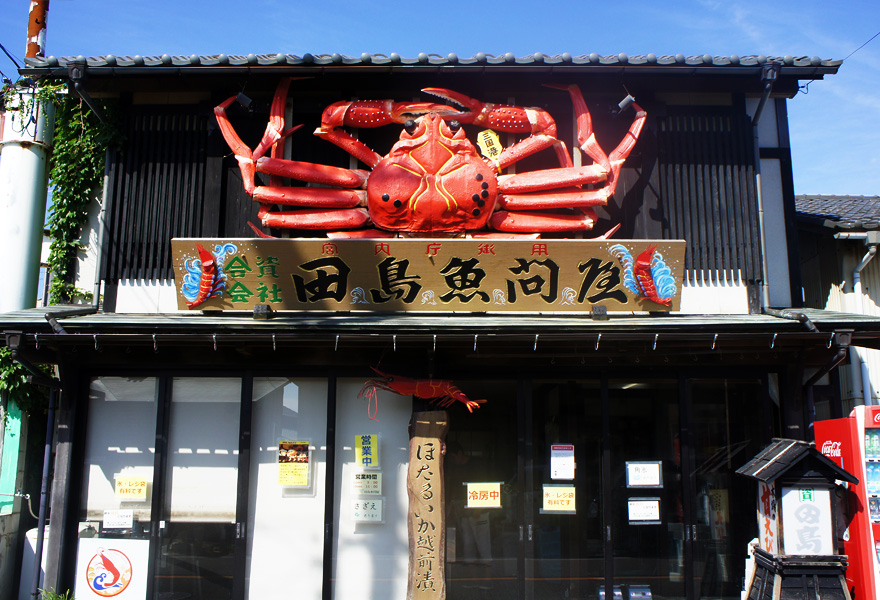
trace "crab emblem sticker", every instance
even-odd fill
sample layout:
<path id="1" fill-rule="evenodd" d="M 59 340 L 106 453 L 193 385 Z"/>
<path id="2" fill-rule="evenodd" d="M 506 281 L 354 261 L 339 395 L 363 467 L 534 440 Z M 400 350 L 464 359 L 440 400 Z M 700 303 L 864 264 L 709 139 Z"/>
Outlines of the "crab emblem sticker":
<path id="1" fill-rule="evenodd" d="M 103 597 L 113 597 L 123 592 L 131 582 L 133 571 L 131 561 L 121 550 L 99 548 L 87 565 L 85 574 L 88 586 L 97 595 Z"/>

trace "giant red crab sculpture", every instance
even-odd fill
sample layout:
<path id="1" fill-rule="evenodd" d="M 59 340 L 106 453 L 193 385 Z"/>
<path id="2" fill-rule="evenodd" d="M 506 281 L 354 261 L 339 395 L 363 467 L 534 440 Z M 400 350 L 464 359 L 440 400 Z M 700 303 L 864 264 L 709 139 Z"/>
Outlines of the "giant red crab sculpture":
<path id="1" fill-rule="evenodd" d="M 463 111 L 447 105 L 386 100 L 339 102 L 326 108 L 315 134 L 339 146 L 371 168 L 371 172 L 282 159 L 282 140 L 301 126 L 284 130 L 283 118 L 290 78 L 280 81 L 270 110 L 270 120 L 259 145 L 252 151 L 233 130 L 225 111 L 240 97 L 232 96 L 214 109 L 220 129 L 240 165 L 246 191 L 261 204 L 259 215 L 265 227 L 327 230 L 330 237 L 390 237 L 396 235 L 437 236 L 514 237 L 518 235 L 591 230 L 597 217 L 593 207 L 604 205 L 613 194 L 621 167 L 638 139 L 647 113 L 633 102 L 636 115 L 623 141 L 608 155 L 595 140 L 589 111 L 578 86 L 567 86 L 575 108 L 580 148 L 594 163 L 586 166 L 573 166 L 563 142 L 557 139 L 554 119 L 543 109 L 484 103 L 454 91 L 431 87 L 421 90 L 465 107 Z M 530 134 L 490 159 L 481 157 L 466 136 L 462 124 L 472 124 L 503 132 Z M 392 123 L 404 124 L 400 139 L 384 158 L 341 127 L 378 127 Z M 507 167 L 525 157 L 553 146 L 562 167 L 515 174 L 499 174 Z M 281 187 L 282 176 L 323 187 Z M 256 186 L 256 172 L 270 175 L 270 186 Z M 292 206 L 294 210 L 275 212 L 274 205 Z"/>

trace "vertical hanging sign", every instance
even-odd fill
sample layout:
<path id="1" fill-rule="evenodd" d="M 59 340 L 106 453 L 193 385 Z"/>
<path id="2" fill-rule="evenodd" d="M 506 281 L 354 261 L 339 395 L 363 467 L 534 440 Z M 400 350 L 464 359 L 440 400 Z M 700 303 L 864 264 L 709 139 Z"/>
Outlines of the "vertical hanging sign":
<path id="1" fill-rule="evenodd" d="M 422 600 L 427 599 L 446 600 L 445 565 L 445 509 L 443 481 L 444 477 L 442 450 L 448 426 L 448 420 L 446 411 L 415 412 L 410 423 L 409 463 L 407 481 L 409 504 L 408 518 L 409 560 L 407 600 Z"/>

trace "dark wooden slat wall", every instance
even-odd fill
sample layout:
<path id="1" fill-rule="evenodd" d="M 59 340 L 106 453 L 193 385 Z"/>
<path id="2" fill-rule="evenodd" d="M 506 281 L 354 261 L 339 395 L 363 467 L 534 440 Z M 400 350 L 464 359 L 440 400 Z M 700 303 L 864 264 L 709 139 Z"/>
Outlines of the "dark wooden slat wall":
<path id="1" fill-rule="evenodd" d="M 668 107 L 666 116 L 657 120 L 658 160 L 661 187 L 668 226 L 662 237 L 688 240 L 685 262 L 685 269 L 701 272 L 705 279 L 713 281 L 718 272 L 740 271 L 744 280 L 753 282 L 760 278 L 760 245 L 758 236 L 753 144 L 748 116 L 730 107 Z"/>
<path id="2" fill-rule="evenodd" d="M 760 279 L 760 246 L 758 238 L 753 144 L 750 121 L 741 106 L 683 106 L 647 107 L 651 118 L 621 177 L 616 196 L 605 211 L 610 221 L 624 224 L 617 237 L 653 237 L 688 240 L 685 268 L 711 280 L 720 272 L 741 272 L 747 283 Z M 238 166 L 220 137 L 209 109 L 197 110 L 192 106 L 134 107 L 128 112 L 123 150 L 110 155 L 107 219 L 102 278 L 111 282 L 128 278 L 165 279 L 173 277 L 169 241 L 172 237 L 252 237 L 247 221 L 256 223 L 257 206 L 243 190 Z M 245 142 L 254 147 L 265 126 L 264 114 L 236 120 L 235 125 Z M 303 133 L 298 141 L 306 147 L 323 142 Z M 295 158 L 332 163 L 332 148 L 328 156 Z"/>
<path id="3" fill-rule="evenodd" d="M 207 232 L 202 226 L 202 209 L 205 199 L 207 151 L 209 116 L 205 111 L 194 115 L 193 106 L 134 107 L 128 108 L 124 131 L 125 141 L 121 150 L 109 153 L 108 162 L 108 198 L 102 266 L 102 279 L 113 281 L 127 278 L 160 279 L 171 277 L 171 252 L 169 240 L 174 237 L 195 237 L 216 235 L 217 231 Z"/>

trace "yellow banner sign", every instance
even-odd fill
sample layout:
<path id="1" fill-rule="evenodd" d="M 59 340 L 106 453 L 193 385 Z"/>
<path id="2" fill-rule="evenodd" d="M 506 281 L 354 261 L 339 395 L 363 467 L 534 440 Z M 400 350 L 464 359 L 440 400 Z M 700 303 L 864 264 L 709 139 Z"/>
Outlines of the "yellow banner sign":
<path id="1" fill-rule="evenodd" d="M 364 468 L 378 468 L 382 465 L 380 464 L 379 445 L 379 436 L 374 434 L 368 435 L 359 435 L 355 436 L 355 462 L 356 466 Z"/>
<path id="2" fill-rule="evenodd" d="M 393 239 L 318 239 L 177 239 L 172 241 L 179 309 L 186 310 L 252 310 L 255 305 L 267 305 L 275 310 L 382 311 L 459 311 L 480 312 L 503 311 L 590 311 L 594 305 L 622 311 L 662 311 L 679 310 L 685 245 L 681 240 L 511 240 L 478 239 Z"/>
<path id="3" fill-rule="evenodd" d="M 501 482 L 466 482 L 467 492 L 467 508 L 501 508 Z"/>
<path id="4" fill-rule="evenodd" d="M 544 484 L 543 489 L 543 501 L 542 512 L 576 513 L 576 499 L 575 486 L 571 485 L 562 485 Z"/>
<path id="5" fill-rule="evenodd" d="M 115 488 L 116 498 L 122 501 L 133 501 L 137 502 L 147 500 L 147 487 L 148 483 L 146 477 L 130 476 L 120 476 L 115 479 L 116 486 Z"/>

